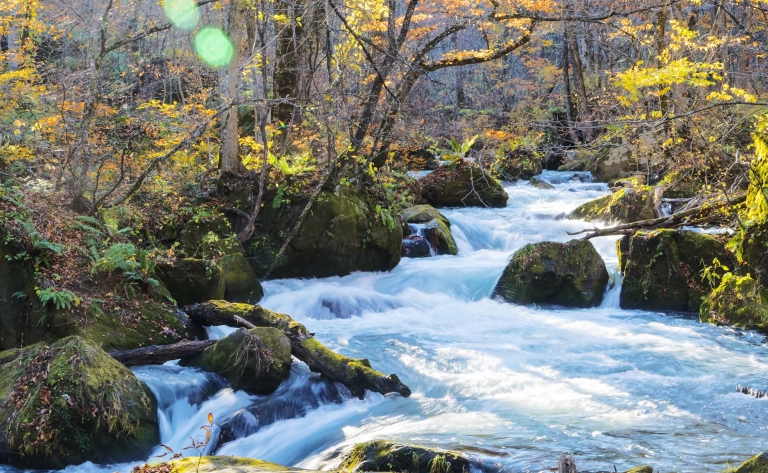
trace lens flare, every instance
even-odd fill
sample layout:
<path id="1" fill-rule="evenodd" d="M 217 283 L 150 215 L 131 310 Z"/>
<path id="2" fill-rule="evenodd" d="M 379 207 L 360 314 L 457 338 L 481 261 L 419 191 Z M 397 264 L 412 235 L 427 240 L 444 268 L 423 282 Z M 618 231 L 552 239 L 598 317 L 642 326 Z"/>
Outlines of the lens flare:
<path id="1" fill-rule="evenodd" d="M 206 64 L 215 68 L 220 68 L 226 66 L 232 60 L 234 52 L 234 48 L 231 42 L 225 33 L 217 28 L 208 27 L 203 29 L 195 36 L 195 51 Z"/>
<path id="2" fill-rule="evenodd" d="M 197 26 L 200 18 L 199 8 L 194 0 L 166 0 L 164 7 L 165 13 L 171 23 L 178 28 L 188 30 Z"/>

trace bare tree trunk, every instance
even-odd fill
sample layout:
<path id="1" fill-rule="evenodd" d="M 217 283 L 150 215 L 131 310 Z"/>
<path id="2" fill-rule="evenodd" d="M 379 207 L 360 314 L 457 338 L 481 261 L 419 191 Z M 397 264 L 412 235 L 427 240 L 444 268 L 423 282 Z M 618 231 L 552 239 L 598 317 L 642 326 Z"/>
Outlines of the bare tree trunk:
<path id="1" fill-rule="evenodd" d="M 116 360 L 126 366 L 133 366 L 149 364 L 162 364 L 169 361 L 196 355 L 215 344 L 217 340 L 206 340 L 202 341 L 184 341 L 174 344 L 159 346 L 153 346 L 121 351 L 115 351 L 109 352 L 109 355 Z"/>
<path id="2" fill-rule="evenodd" d="M 226 30 L 233 47 L 233 56 L 229 63 L 219 71 L 220 89 L 220 94 L 223 102 L 237 101 L 239 81 L 239 63 L 242 50 L 243 35 L 246 22 L 246 8 L 243 2 L 239 0 L 230 0 L 226 23 Z M 243 175 L 245 169 L 239 156 L 239 140 L 238 107 L 234 106 L 226 111 L 222 118 L 221 132 L 220 167 L 223 171 L 228 171 Z"/>
<path id="3" fill-rule="evenodd" d="M 297 46 L 302 37 L 303 29 L 300 25 L 301 9 L 300 0 L 296 0 L 292 6 L 288 4 L 288 0 L 276 0 L 276 15 L 285 19 L 282 25 L 278 25 L 277 40 L 276 65 L 274 73 L 274 82 L 275 98 L 279 100 L 274 108 L 273 117 L 275 121 L 280 122 L 286 127 L 300 121 L 300 115 L 295 103 L 298 97 L 298 55 Z"/>

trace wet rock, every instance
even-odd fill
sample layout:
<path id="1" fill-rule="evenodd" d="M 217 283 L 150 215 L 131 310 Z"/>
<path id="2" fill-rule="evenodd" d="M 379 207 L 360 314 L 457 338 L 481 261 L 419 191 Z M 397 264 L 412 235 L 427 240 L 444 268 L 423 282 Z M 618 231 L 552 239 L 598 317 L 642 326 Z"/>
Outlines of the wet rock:
<path id="1" fill-rule="evenodd" d="M 471 472 L 469 460 L 461 453 L 414 445 L 408 445 L 385 441 L 373 441 L 356 445 L 343 461 L 338 471 L 347 473 L 366 472 L 399 472 L 406 471 L 411 473 L 458 472 Z"/>
<path id="2" fill-rule="evenodd" d="M 179 306 L 183 306 L 210 300 L 220 300 L 225 298 L 225 282 L 222 269 L 219 265 L 210 260 L 187 258 L 160 262 L 155 270 L 158 278 L 166 287 Z"/>
<path id="3" fill-rule="evenodd" d="M 426 224 L 424 231 L 424 236 L 435 250 L 438 255 L 454 255 L 458 254 L 458 249 L 449 227 L 442 219 L 434 219 Z"/>
<path id="4" fill-rule="evenodd" d="M 229 456 L 208 456 L 200 457 L 192 456 L 171 461 L 174 473 L 252 473 L 275 472 L 286 472 L 307 471 L 294 468 L 290 468 L 273 463 L 255 459 L 247 458 L 241 458 Z"/>
<path id="5" fill-rule="evenodd" d="M 7 444 L 0 446 L 0 460 L 19 467 L 58 468 L 87 461 L 99 463 L 113 463 L 145 458 L 160 441 L 155 398 L 147 386 L 136 378 L 133 373 L 96 346 L 75 335 L 60 340 L 51 345 L 40 343 L 21 349 L 13 360 L 0 365 L 0 425 Z"/>
<path id="6" fill-rule="evenodd" d="M 395 212 L 383 201 L 378 188 L 368 189 L 356 189 L 350 186 L 321 192 L 307 216 L 299 233 L 295 236 L 270 275 L 275 278 L 344 276 L 354 271 L 389 271 L 400 262 L 403 230 Z M 260 212 L 255 236 L 245 244 L 247 256 L 256 266 L 257 274 L 263 275 L 273 263 L 289 231 L 293 226 L 306 205 L 307 195 L 290 196 L 290 202 L 279 206 L 267 205 Z M 276 198 L 268 196 L 266 202 L 271 202 Z"/>
<path id="7" fill-rule="evenodd" d="M 629 469 L 624 473 L 654 473 L 653 467 L 646 465 L 647 466 L 642 466 Z"/>
<path id="8" fill-rule="evenodd" d="M 402 257 L 418 258 L 431 256 L 429 244 L 425 238 L 417 235 L 411 235 L 403 239 L 401 253 Z"/>
<path id="9" fill-rule="evenodd" d="M 417 224 L 427 223 L 436 219 L 444 223 L 448 227 L 450 227 L 450 221 L 445 216 L 432 206 L 423 204 L 424 205 L 417 205 L 406 209 L 400 212 L 400 215 L 406 223 Z"/>
<path id="10" fill-rule="evenodd" d="M 734 473 L 768 473 L 768 452 L 763 452 L 742 463 L 739 467 L 734 470 L 733 469 Z"/>
<path id="11" fill-rule="evenodd" d="M 502 179 L 512 182 L 519 180 L 528 180 L 542 172 L 542 158 L 540 154 L 533 150 L 524 148 L 517 148 L 504 154 L 496 159 L 494 166 L 494 172 L 498 174 Z"/>
<path id="12" fill-rule="evenodd" d="M 707 295 L 701 304 L 699 313 L 700 321 L 722 325 L 729 325 L 764 331 L 768 328 L 768 307 L 764 303 L 764 297 L 768 295 L 750 276 L 739 277 L 732 274 L 726 274 L 722 279 L 720 285 Z"/>
<path id="13" fill-rule="evenodd" d="M 594 221 L 603 221 L 609 223 L 630 223 L 642 220 L 651 219 L 657 216 L 653 201 L 653 188 L 646 186 L 639 187 L 625 187 L 609 195 L 588 202 L 576 208 L 567 218 L 572 219 Z"/>
<path id="14" fill-rule="evenodd" d="M 255 270 L 247 260 L 242 245 L 237 239 L 227 220 L 222 216 L 190 221 L 180 233 L 180 249 L 189 257 L 217 261 L 222 271 L 224 282 L 224 300 L 232 302 L 243 302 L 255 304 L 260 301 L 263 296 L 263 290 Z"/>
<path id="15" fill-rule="evenodd" d="M 692 231 L 674 230 L 660 230 L 647 232 L 638 232 L 630 236 L 625 236 L 619 247 L 625 249 L 620 252 L 620 266 L 623 270 L 624 280 L 621 291 L 620 302 L 622 308 L 668 311 L 699 311 L 702 297 L 709 292 L 709 284 L 701 274 L 705 266 L 712 266 L 715 259 L 729 268 L 734 267 L 732 254 L 725 248 L 725 243 L 716 237 Z M 721 269 L 716 271 L 721 275 L 725 272 Z"/>
<path id="16" fill-rule="evenodd" d="M 567 243 L 543 242 L 527 245 L 514 253 L 492 294 L 508 302 L 523 304 L 543 303 L 574 307 L 588 307 L 600 305 L 609 278 L 604 262 L 591 243 L 584 240 L 573 240 Z"/>
<path id="17" fill-rule="evenodd" d="M 550 189 L 554 189 L 554 186 L 548 182 L 540 178 L 534 176 L 530 178 L 529 182 L 532 187 L 539 189 L 543 189 L 545 190 Z"/>
<path id="18" fill-rule="evenodd" d="M 289 340 L 278 328 L 260 327 L 249 330 L 242 328 L 222 339 L 196 356 L 182 361 L 184 366 L 197 366 L 206 371 L 221 375 L 229 381 L 233 389 L 242 390 L 255 394 L 269 394 L 275 391 L 290 374 L 291 360 L 291 345 Z"/>
<path id="19" fill-rule="evenodd" d="M 508 196 L 502 185 L 489 174 L 475 165 L 465 161 L 460 161 L 455 167 L 445 166 L 440 168 L 428 176 L 420 180 L 423 198 L 432 205 L 436 207 L 462 207 L 467 206 L 490 207 L 506 207 Z"/>

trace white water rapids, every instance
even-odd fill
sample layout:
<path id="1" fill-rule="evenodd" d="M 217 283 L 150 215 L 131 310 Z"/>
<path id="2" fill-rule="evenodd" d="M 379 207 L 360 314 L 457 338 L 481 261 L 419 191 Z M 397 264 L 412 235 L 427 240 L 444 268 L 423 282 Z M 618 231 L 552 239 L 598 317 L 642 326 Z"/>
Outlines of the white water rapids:
<path id="1" fill-rule="evenodd" d="M 577 182 L 573 174 L 545 172 L 542 178 L 555 184 L 555 190 L 538 190 L 525 183 L 508 187 L 509 205 L 503 209 L 466 208 L 442 211 L 450 219 L 460 255 L 404 260 L 390 273 L 361 273 L 319 280 L 279 280 L 265 283 L 264 307 L 288 314 L 304 324 L 329 348 L 353 357 L 368 358 L 376 370 L 397 374 L 413 391 L 412 397 L 370 395 L 364 400 L 353 399 L 296 363 L 291 377 L 278 392 L 266 398 L 233 391 L 203 372 L 175 366 L 143 367 L 135 371 L 159 397 L 162 441 L 177 451 L 189 444 L 189 435 L 198 436 L 209 411 L 220 424 L 235 414 L 236 440 L 209 448 L 219 454 L 252 457 L 301 468 L 330 469 L 338 464 L 339 453 L 362 441 L 384 439 L 458 450 L 506 472 L 540 472 L 554 466 L 561 451 L 573 453 L 580 470 L 622 471 L 646 463 L 663 472 L 718 472 L 768 448 L 768 401 L 735 392 L 738 384 L 768 389 L 768 352 L 761 335 L 699 323 L 695 317 L 622 310 L 618 308 L 619 280 L 607 293 L 603 306 L 592 310 L 517 306 L 488 298 L 511 254 L 528 242 L 569 240 L 568 232 L 591 225 L 561 218 L 578 205 L 608 192 L 605 185 Z M 615 280 L 617 272 L 616 237 L 593 240 Z M 87 464 L 68 468 L 68 472 L 130 471 L 130 465 L 103 467 Z M 214 329 L 210 332 L 222 336 L 228 330 Z"/>

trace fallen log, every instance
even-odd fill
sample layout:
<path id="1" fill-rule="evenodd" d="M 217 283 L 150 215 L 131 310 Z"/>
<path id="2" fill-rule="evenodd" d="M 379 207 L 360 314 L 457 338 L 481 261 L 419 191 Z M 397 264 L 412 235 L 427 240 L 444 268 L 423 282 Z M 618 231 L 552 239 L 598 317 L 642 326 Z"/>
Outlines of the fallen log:
<path id="1" fill-rule="evenodd" d="M 307 364 L 311 371 L 319 373 L 328 379 L 342 384 L 348 388 L 353 395 L 363 398 L 367 390 L 383 394 L 396 392 L 407 398 L 411 393 L 410 388 L 401 382 L 395 374 L 385 375 L 373 369 L 368 360 L 351 358 L 335 353 L 313 338 L 304 326 L 286 315 L 270 311 L 259 306 L 221 301 L 211 301 L 190 306 L 184 309 L 192 321 L 202 326 L 221 325 L 240 327 L 245 323 L 260 327 L 272 327 L 280 329 L 290 339 L 292 355 Z"/>
<path id="2" fill-rule="evenodd" d="M 121 351 L 115 351 L 109 352 L 110 356 L 126 366 L 134 366 L 148 364 L 162 364 L 168 361 L 196 355 L 216 343 L 216 340 L 190 341 L 186 340 L 174 344 L 157 346 L 153 346 Z"/>
<path id="3" fill-rule="evenodd" d="M 577 232 L 566 232 L 570 235 L 577 235 L 586 233 L 583 239 L 589 239 L 600 236 L 632 234 L 639 230 L 647 229 L 670 228 L 675 228 L 686 225 L 705 222 L 713 219 L 718 216 L 710 213 L 729 207 L 737 205 L 746 202 L 746 195 L 742 195 L 729 200 L 711 203 L 676 213 L 669 216 L 650 219 L 619 225 L 613 227 L 585 229 Z M 697 217 L 691 221 L 689 217 Z"/>

